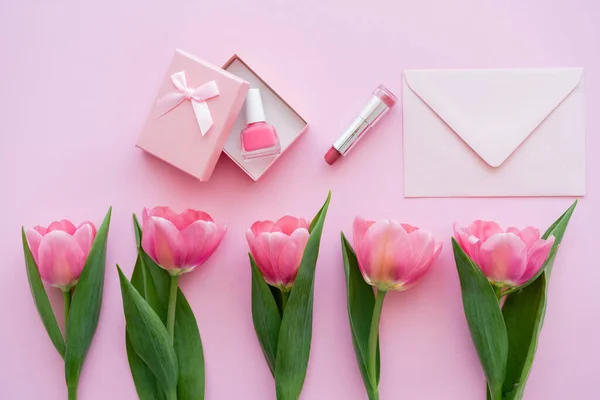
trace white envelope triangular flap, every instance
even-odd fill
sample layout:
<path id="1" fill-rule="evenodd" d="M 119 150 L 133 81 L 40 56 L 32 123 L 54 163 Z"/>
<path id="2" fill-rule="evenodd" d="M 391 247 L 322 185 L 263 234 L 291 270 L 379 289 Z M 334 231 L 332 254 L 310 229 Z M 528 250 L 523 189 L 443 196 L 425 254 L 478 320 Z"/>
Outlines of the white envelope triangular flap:
<path id="1" fill-rule="evenodd" d="M 579 68 L 563 69 L 470 70 L 412 70 L 404 71 L 406 82 L 415 94 L 424 102 L 490 166 L 498 168 L 519 146 L 578 85 L 582 77 L 583 70 Z"/>

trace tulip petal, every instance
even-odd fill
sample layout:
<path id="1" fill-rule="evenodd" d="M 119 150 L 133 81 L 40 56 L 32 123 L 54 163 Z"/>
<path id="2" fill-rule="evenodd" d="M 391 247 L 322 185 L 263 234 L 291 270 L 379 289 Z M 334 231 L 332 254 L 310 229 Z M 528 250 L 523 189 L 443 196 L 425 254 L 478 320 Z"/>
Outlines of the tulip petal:
<path id="1" fill-rule="evenodd" d="M 78 229 L 83 226 L 85 225 L 89 225 L 92 229 L 93 238 L 94 236 L 95 238 L 97 231 L 97 230 L 94 223 L 90 221 L 85 221 L 81 223 L 77 228 Z"/>
<path id="2" fill-rule="evenodd" d="M 469 236 L 468 232 L 463 228 L 459 227 L 457 222 L 453 222 L 453 230 L 454 236 L 456 239 L 461 248 L 466 251 L 465 248 L 465 241 L 466 243 Z"/>
<path id="3" fill-rule="evenodd" d="M 26 236 L 29 246 L 31 252 L 36 264 L 39 264 L 38 251 L 41 241 L 43 237 L 41 233 L 36 228 L 30 229 L 26 231 Z"/>
<path id="4" fill-rule="evenodd" d="M 384 286 L 389 285 L 398 280 L 398 277 L 405 277 L 408 270 L 412 269 L 414 261 L 411 242 L 409 236 L 404 229 L 398 222 L 391 220 L 383 220 L 376 222 L 367 230 L 357 255 L 362 272 L 368 282 L 377 286 L 381 289 L 385 289 Z"/>
<path id="5" fill-rule="evenodd" d="M 180 233 L 172 222 L 166 219 L 158 217 L 148 217 L 144 222 L 142 240 L 142 247 L 146 252 L 158 265 L 167 270 L 175 270 L 180 269 L 186 256 Z"/>
<path id="6" fill-rule="evenodd" d="M 66 232 L 70 235 L 74 234 L 76 230 L 76 227 L 69 221 L 65 219 L 61 219 L 63 220 L 52 222 L 50 225 L 47 230 L 47 232 L 58 231 L 62 231 Z"/>
<path id="7" fill-rule="evenodd" d="M 306 219 L 302 218 L 298 218 L 291 216 L 284 216 L 277 221 L 276 224 L 281 230 L 285 235 L 291 236 L 294 231 L 299 228 L 303 228 L 308 229 L 309 225 Z"/>
<path id="8" fill-rule="evenodd" d="M 213 222 L 213 221 L 209 214 L 202 211 L 198 211 L 191 209 L 187 209 L 180 214 L 176 216 L 173 222 L 177 228 L 181 231 L 183 230 L 196 221 L 200 221 Z"/>
<path id="9" fill-rule="evenodd" d="M 508 233 L 513 233 L 521 238 L 521 239 L 526 245 L 528 252 L 532 248 L 535 243 L 540 239 L 540 232 L 537 228 L 531 227 L 527 227 L 522 230 L 514 227 L 509 227 L 507 230 Z"/>
<path id="10" fill-rule="evenodd" d="M 39 225 L 32 228 L 41 234 L 43 237 L 48 231 L 49 230 L 45 227 L 39 226 Z"/>
<path id="11" fill-rule="evenodd" d="M 356 217 L 353 224 L 353 234 L 354 244 L 356 248 L 358 244 L 363 239 L 367 231 L 375 222 L 375 221 L 366 220 L 361 217 Z"/>
<path id="12" fill-rule="evenodd" d="M 268 251 L 268 255 L 273 273 L 273 279 L 277 286 L 285 285 L 285 276 L 289 275 L 284 273 L 287 266 L 280 267 L 279 263 L 281 254 L 288 245 L 292 245 L 290 237 L 280 232 L 274 232 L 270 234 L 264 233 L 258 236 L 259 240 L 263 240 L 267 242 L 264 246 Z"/>
<path id="13" fill-rule="evenodd" d="M 148 217 L 159 217 L 165 219 L 169 221 L 174 222 L 177 217 L 177 213 L 170 208 L 170 207 L 163 206 L 159 206 L 151 209 L 145 209 L 145 213 L 146 212 Z"/>
<path id="14" fill-rule="evenodd" d="M 528 257 L 526 269 L 524 273 L 517 283 L 520 285 L 526 282 L 534 276 L 539 270 L 543 265 L 551 250 L 555 240 L 554 235 L 545 240 L 541 239 L 535 242 L 532 246 L 528 253 Z"/>
<path id="15" fill-rule="evenodd" d="M 431 233 L 424 230 L 415 230 L 410 233 L 409 237 L 411 244 L 411 256 L 410 261 L 411 265 L 407 265 L 404 269 L 396 270 L 395 281 L 400 282 L 414 281 L 418 278 L 412 276 L 419 273 L 432 257 L 434 253 L 435 242 Z M 423 271 L 424 274 L 427 271 Z"/>
<path id="16" fill-rule="evenodd" d="M 453 228 L 455 237 L 458 243 L 465 253 L 477 264 L 479 264 L 478 258 L 479 250 L 483 242 L 473 235 L 469 233 L 468 229 L 460 228 L 455 221 Z"/>
<path id="17" fill-rule="evenodd" d="M 355 217 L 353 225 L 353 239 L 354 249 L 358 259 L 360 262 L 359 254 L 362 244 L 365 235 L 370 226 L 372 226 L 376 221 L 370 221 L 366 220 L 361 217 Z"/>
<path id="18" fill-rule="evenodd" d="M 145 208 L 143 208 L 142 213 L 142 221 L 144 224 L 149 217 L 150 217 L 149 213 L 149 209 Z"/>
<path id="19" fill-rule="evenodd" d="M 413 259 L 414 263 L 413 270 L 419 269 L 425 264 L 427 263 L 434 253 L 435 241 L 432 234 L 430 232 L 423 230 L 415 230 L 410 233 L 409 236 L 411 243 L 413 254 Z"/>
<path id="20" fill-rule="evenodd" d="M 255 237 L 250 231 L 246 234 L 251 252 L 263 276 L 268 283 L 273 286 L 277 286 L 281 281 L 275 261 L 278 259 L 279 253 L 290 239 L 288 236 L 280 232 L 263 232 Z"/>
<path id="21" fill-rule="evenodd" d="M 41 242 L 38 250 L 39 260 L 38 267 L 43 280 L 55 287 L 68 288 L 78 279 L 84 266 L 86 258 L 78 243 L 71 235 L 64 231 L 60 230 L 55 230 L 44 236 Z"/>
<path id="22" fill-rule="evenodd" d="M 268 248 L 265 248 L 266 241 L 262 240 L 260 242 L 250 228 L 246 232 L 246 237 L 250 250 L 250 252 L 255 260 L 256 264 L 265 280 L 270 284 L 274 285 L 274 274 L 273 268 L 270 261 Z"/>
<path id="23" fill-rule="evenodd" d="M 277 261 L 274 265 L 276 265 L 280 283 L 287 287 L 293 284 L 297 275 L 299 266 L 302 260 L 303 254 L 310 234 L 306 228 L 298 228 L 289 236 L 289 240 L 285 243 L 280 252 Z"/>
<path id="24" fill-rule="evenodd" d="M 73 235 L 73 237 L 76 241 L 82 250 L 86 258 L 90 251 L 96 232 L 94 225 L 90 222 L 85 222 L 80 225 L 77 229 Z"/>
<path id="25" fill-rule="evenodd" d="M 186 253 L 185 259 L 183 263 L 183 268 L 187 269 L 197 267 L 206 261 L 212 255 L 219 245 L 224 235 L 226 230 L 225 226 L 219 226 L 213 222 L 202 220 L 197 220 L 191 224 L 181 232 L 181 237 Z"/>
<path id="26" fill-rule="evenodd" d="M 443 247 L 442 242 L 436 243 L 434 248 L 433 253 L 427 260 L 414 271 L 404 283 L 397 284 L 390 288 L 390 290 L 406 290 L 410 288 L 420 281 L 423 276 L 427 273 L 432 265 L 437 259 Z"/>
<path id="27" fill-rule="evenodd" d="M 492 236 L 498 233 L 504 233 L 503 229 L 494 221 L 490 221 L 476 220 L 469 226 L 467 230 L 469 234 L 474 236 L 483 242 Z"/>
<path id="28" fill-rule="evenodd" d="M 493 282 L 509 284 L 514 286 L 519 279 L 524 274 L 527 263 L 527 250 L 524 242 L 517 236 L 511 233 L 499 233 L 492 236 L 486 241 L 481 246 L 479 254 L 479 265 L 482 270 L 489 280 Z"/>
<path id="29" fill-rule="evenodd" d="M 409 224 L 401 223 L 400 225 L 404 228 L 406 232 L 410 234 L 411 233 L 414 231 L 418 230 L 420 228 L 411 225 Z"/>
<path id="30" fill-rule="evenodd" d="M 258 236 L 260 233 L 267 232 L 267 233 L 274 232 L 281 232 L 281 228 L 275 223 L 271 221 L 256 221 L 250 228 L 254 235 L 254 236 Z"/>

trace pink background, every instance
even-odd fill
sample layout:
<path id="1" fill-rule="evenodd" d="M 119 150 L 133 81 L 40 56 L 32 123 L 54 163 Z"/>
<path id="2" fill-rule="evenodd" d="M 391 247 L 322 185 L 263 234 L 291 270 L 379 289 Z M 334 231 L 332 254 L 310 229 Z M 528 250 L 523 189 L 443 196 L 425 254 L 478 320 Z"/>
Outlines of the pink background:
<path id="1" fill-rule="evenodd" d="M 125 354 L 123 316 L 115 262 L 130 273 L 135 257 L 131 215 L 146 205 L 166 204 L 176 208 L 196 207 L 210 212 L 216 220 L 228 222 L 229 231 L 220 249 L 203 269 L 183 278 L 182 286 L 196 314 L 204 342 L 207 368 L 207 399 L 274 399 L 274 385 L 254 334 L 250 311 L 250 275 L 244 231 L 255 219 L 276 218 L 286 213 L 313 216 L 331 188 L 333 198 L 323 237 L 315 288 L 314 340 L 302 399 L 366 399 L 348 328 L 339 231 L 349 232 L 354 215 L 395 218 L 433 230 L 446 246 L 432 273 L 416 289 L 387 296 L 381 323 L 382 368 L 381 399 L 484 399 L 484 380 L 463 316 L 458 281 L 449 246 L 452 222 L 486 218 L 506 224 L 547 226 L 574 200 L 569 198 L 502 199 L 403 199 L 400 106 L 350 155 L 331 168 L 321 160 L 329 145 L 379 82 L 400 94 L 402 68 L 585 66 L 587 99 L 588 194 L 575 213 L 555 265 L 546 322 L 526 394 L 526 399 L 599 399 L 600 276 L 593 237 L 599 217 L 600 117 L 600 6 L 596 0 L 522 1 L 444 0 L 351 2 L 347 0 L 261 1 L 116 1 L 86 2 L 12 0 L 0 4 L 0 108 L 1 112 L 0 149 L 2 279 L 0 283 L 0 399 L 66 399 L 62 362 L 47 337 L 29 294 L 18 229 L 64 217 L 99 222 L 110 204 L 114 206 L 106 274 L 105 296 L 99 327 L 81 378 L 80 399 L 136 399 Z M 202 184 L 134 148 L 135 142 L 175 46 L 221 64 L 237 51 L 311 123 L 310 131 L 256 184 L 223 155 L 210 182 Z M 58 292 L 51 296 L 59 306 Z"/>

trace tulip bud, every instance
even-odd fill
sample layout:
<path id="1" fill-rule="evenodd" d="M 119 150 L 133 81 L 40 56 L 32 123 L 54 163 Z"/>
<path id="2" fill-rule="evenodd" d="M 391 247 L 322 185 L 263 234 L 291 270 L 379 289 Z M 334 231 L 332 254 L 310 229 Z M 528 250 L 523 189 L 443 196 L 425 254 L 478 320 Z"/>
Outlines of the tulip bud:
<path id="1" fill-rule="evenodd" d="M 289 216 L 284 216 L 276 222 L 268 221 L 256 221 L 246 233 L 251 253 L 256 262 L 259 269 L 267 283 L 284 291 L 289 289 L 293 286 L 309 236 L 309 224 L 306 219 Z"/>
<path id="2" fill-rule="evenodd" d="M 517 287 L 522 285 L 537 274 L 547 257 L 556 239 L 552 236 L 545 240 L 540 238 L 540 233 L 538 229 L 533 227 L 527 227 L 521 230 L 513 227 L 509 228 L 505 231 L 495 222 L 477 220 L 464 229 L 454 225 L 454 232 L 457 242 L 465 252 L 479 267 L 493 285 L 501 287 Z"/>
<path id="3" fill-rule="evenodd" d="M 48 228 L 37 226 L 26 231 L 27 240 L 32 254 L 37 265 L 42 279 L 47 283 L 64 291 L 68 290 L 76 285 L 90 251 L 96 232 L 95 226 L 90 222 L 84 222 L 76 228 L 69 220 L 63 220 L 51 223 Z"/>
<path id="4" fill-rule="evenodd" d="M 157 207 L 143 210 L 142 247 L 147 254 L 161 267 L 166 270 L 172 275 L 179 275 L 192 271 L 206 261 L 219 246 L 226 231 L 226 227 L 215 223 L 207 213 L 190 209 L 178 214 L 168 207 Z"/>
<path id="5" fill-rule="evenodd" d="M 401 224 L 393 220 L 369 221 L 357 217 L 354 222 L 354 246 L 360 270 L 366 282 L 381 291 L 395 290 L 400 291 L 410 288 L 422 278 L 440 254 L 443 244 L 435 241 L 433 235 L 429 232 L 407 224 Z"/>

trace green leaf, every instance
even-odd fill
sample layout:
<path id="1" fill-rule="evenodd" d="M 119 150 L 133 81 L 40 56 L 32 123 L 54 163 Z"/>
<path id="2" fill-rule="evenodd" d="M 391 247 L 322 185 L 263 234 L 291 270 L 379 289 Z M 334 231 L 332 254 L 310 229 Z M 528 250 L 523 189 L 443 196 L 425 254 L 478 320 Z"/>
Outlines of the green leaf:
<path id="1" fill-rule="evenodd" d="M 177 300 L 174 337 L 174 345 L 177 358 L 179 371 L 178 388 L 178 400 L 200 400 L 204 399 L 205 385 L 205 377 L 204 356 L 202 344 L 196 320 L 192 310 L 181 290 L 179 290 Z"/>
<path id="2" fill-rule="evenodd" d="M 142 255 L 138 253 L 134 270 L 132 274 L 131 282 L 133 285 L 159 316 L 164 311 L 163 306 L 160 302 L 153 279 L 149 271 L 148 267 L 143 261 Z"/>
<path id="3" fill-rule="evenodd" d="M 128 337 L 133 348 L 139 357 L 148 367 L 156 378 L 168 399 L 176 399 L 175 394 L 177 389 L 178 373 L 177 359 L 168 332 L 159 317 L 122 273 L 121 269 L 117 266 L 119 274 Z"/>
<path id="4" fill-rule="evenodd" d="M 126 333 L 126 349 L 128 360 L 136 389 L 137 394 L 140 400 L 163 400 L 166 398 L 156 379 L 156 378 L 150 369 L 135 351 L 130 341 L 128 333 Z"/>
<path id="5" fill-rule="evenodd" d="M 576 200 L 551 226 L 544 234 L 542 238 L 546 239 L 552 234 L 555 238 L 554 245 L 543 267 L 543 273 L 531 284 L 508 296 L 502 310 L 508 333 L 509 347 L 506 378 L 503 387 L 506 400 L 518 400 L 522 399 L 527 379 L 529 375 L 537 347 L 539 334 L 542 328 L 547 302 L 547 288 L 555 257 L 577 202 Z"/>
<path id="6" fill-rule="evenodd" d="M 148 301 L 164 323 L 166 324 L 170 283 L 170 275 L 153 261 L 141 247 L 142 235 L 142 230 L 135 214 L 133 214 L 134 229 L 138 251 L 138 256 L 144 268 L 143 268 L 146 285 L 152 285 L 155 289 L 151 293 L 151 297 L 142 296 Z"/>
<path id="7" fill-rule="evenodd" d="M 139 399 L 142 400 L 164 400 L 165 396 L 156 379 L 153 373 L 140 357 L 136 353 L 130 341 L 128 333 L 126 331 L 126 349 L 131 372 Z M 132 274 L 131 283 L 146 300 L 148 302 L 147 296 L 156 298 L 156 295 L 152 279 L 148 277 L 144 267 L 141 261 L 141 256 L 138 255 L 134 270 Z"/>
<path id="8" fill-rule="evenodd" d="M 276 361 L 276 391 L 278 400 L 295 400 L 299 398 L 305 378 L 308 363 L 312 333 L 312 322 L 314 279 L 323 226 L 330 201 L 331 194 L 330 192 L 323 206 L 311 224 L 312 229 L 303 256 L 295 282 L 293 287 L 281 322 Z"/>
<path id="9" fill-rule="evenodd" d="M 275 372 L 277 349 L 281 320 L 280 309 L 273 295 L 271 288 L 266 282 L 262 276 L 251 254 L 249 256 L 252 272 L 252 314 L 255 331 L 267 362 L 274 377 Z"/>
<path id="10" fill-rule="evenodd" d="M 508 341 L 506 329 L 501 310 L 493 288 L 483 273 L 471 260 L 453 238 L 452 242 L 457 269 L 461 286 L 463 306 L 473 342 L 476 349 L 488 383 L 492 400 L 501 400 L 502 386 L 505 378 L 508 349 Z"/>
<path id="11" fill-rule="evenodd" d="M 133 216 L 134 227 L 136 239 L 136 243 L 138 248 L 138 253 L 141 257 L 142 261 L 146 268 L 146 271 L 150 273 L 156 289 L 159 298 L 159 302 L 165 306 L 165 319 L 168 302 L 170 283 L 170 274 L 154 262 L 143 249 L 141 244 L 142 240 L 142 229 L 135 214 Z"/>
<path id="12" fill-rule="evenodd" d="M 373 388 L 369 379 L 368 366 L 368 356 L 369 352 L 368 347 L 370 328 L 375 302 L 373 287 L 366 283 L 361 274 L 355 252 L 343 233 L 342 232 L 341 237 L 347 292 L 348 312 L 354 348 L 357 360 L 362 377 L 369 399 L 376 399 L 377 387 Z M 377 382 L 379 379 L 379 372 L 380 368 L 379 355 L 379 347 L 377 350 Z"/>
<path id="13" fill-rule="evenodd" d="M 573 213 L 579 201 L 575 200 L 574 202 L 547 230 L 541 238 L 546 239 L 552 235 L 556 238 L 553 246 L 553 250 L 558 249 L 566 231 L 568 224 Z M 545 273 L 549 276 L 552 272 L 554 260 L 556 255 L 556 251 L 554 251 L 549 258 L 546 262 L 548 264 L 545 269 Z"/>
<path id="14" fill-rule="evenodd" d="M 160 312 L 156 311 L 163 323 L 166 323 L 169 296 L 170 276 L 168 272 L 156 264 L 141 247 L 138 250 L 140 254 L 142 263 L 149 278 L 152 281 L 155 288 L 156 296 L 156 300 Z"/>
<path id="15" fill-rule="evenodd" d="M 98 230 L 87 259 L 79 279 L 72 298 L 66 330 L 65 373 L 66 381 L 70 391 L 76 392 L 80 375 L 86 355 L 91 344 L 98 323 L 102 302 L 107 244 L 112 208 L 111 206 Z"/>
<path id="16" fill-rule="evenodd" d="M 141 245 L 142 233 L 142 229 L 137 218 L 135 214 L 133 214 L 134 231 L 136 240 L 136 246 L 141 249 L 142 243 Z"/>
<path id="17" fill-rule="evenodd" d="M 65 345 L 61 331 L 59 327 L 54 313 L 50 303 L 42 281 L 40 275 L 38 268 L 33 257 L 28 244 L 24 228 L 22 228 L 22 239 L 26 268 L 30 288 L 34 302 L 46 330 L 54 346 L 60 355 L 64 358 L 65 352 Z"/>
<path id="18" fill-rule="evenodd" d="M 506 378 L 503 386 L 504 398 L 507 400 L 520 399 L 524 390 L 524 386 L 530 370 L 537 345 L 539 332 L 541 328 L 540 321 L 545 310 L 547 281 L 546 276 L 542 275 L 526 290 L 520 291 L 508 296 L 503 307 L 503 314 L 508 333 L 509 347 Z M 527 371 L 524 371 L 526 365 Z"/>

